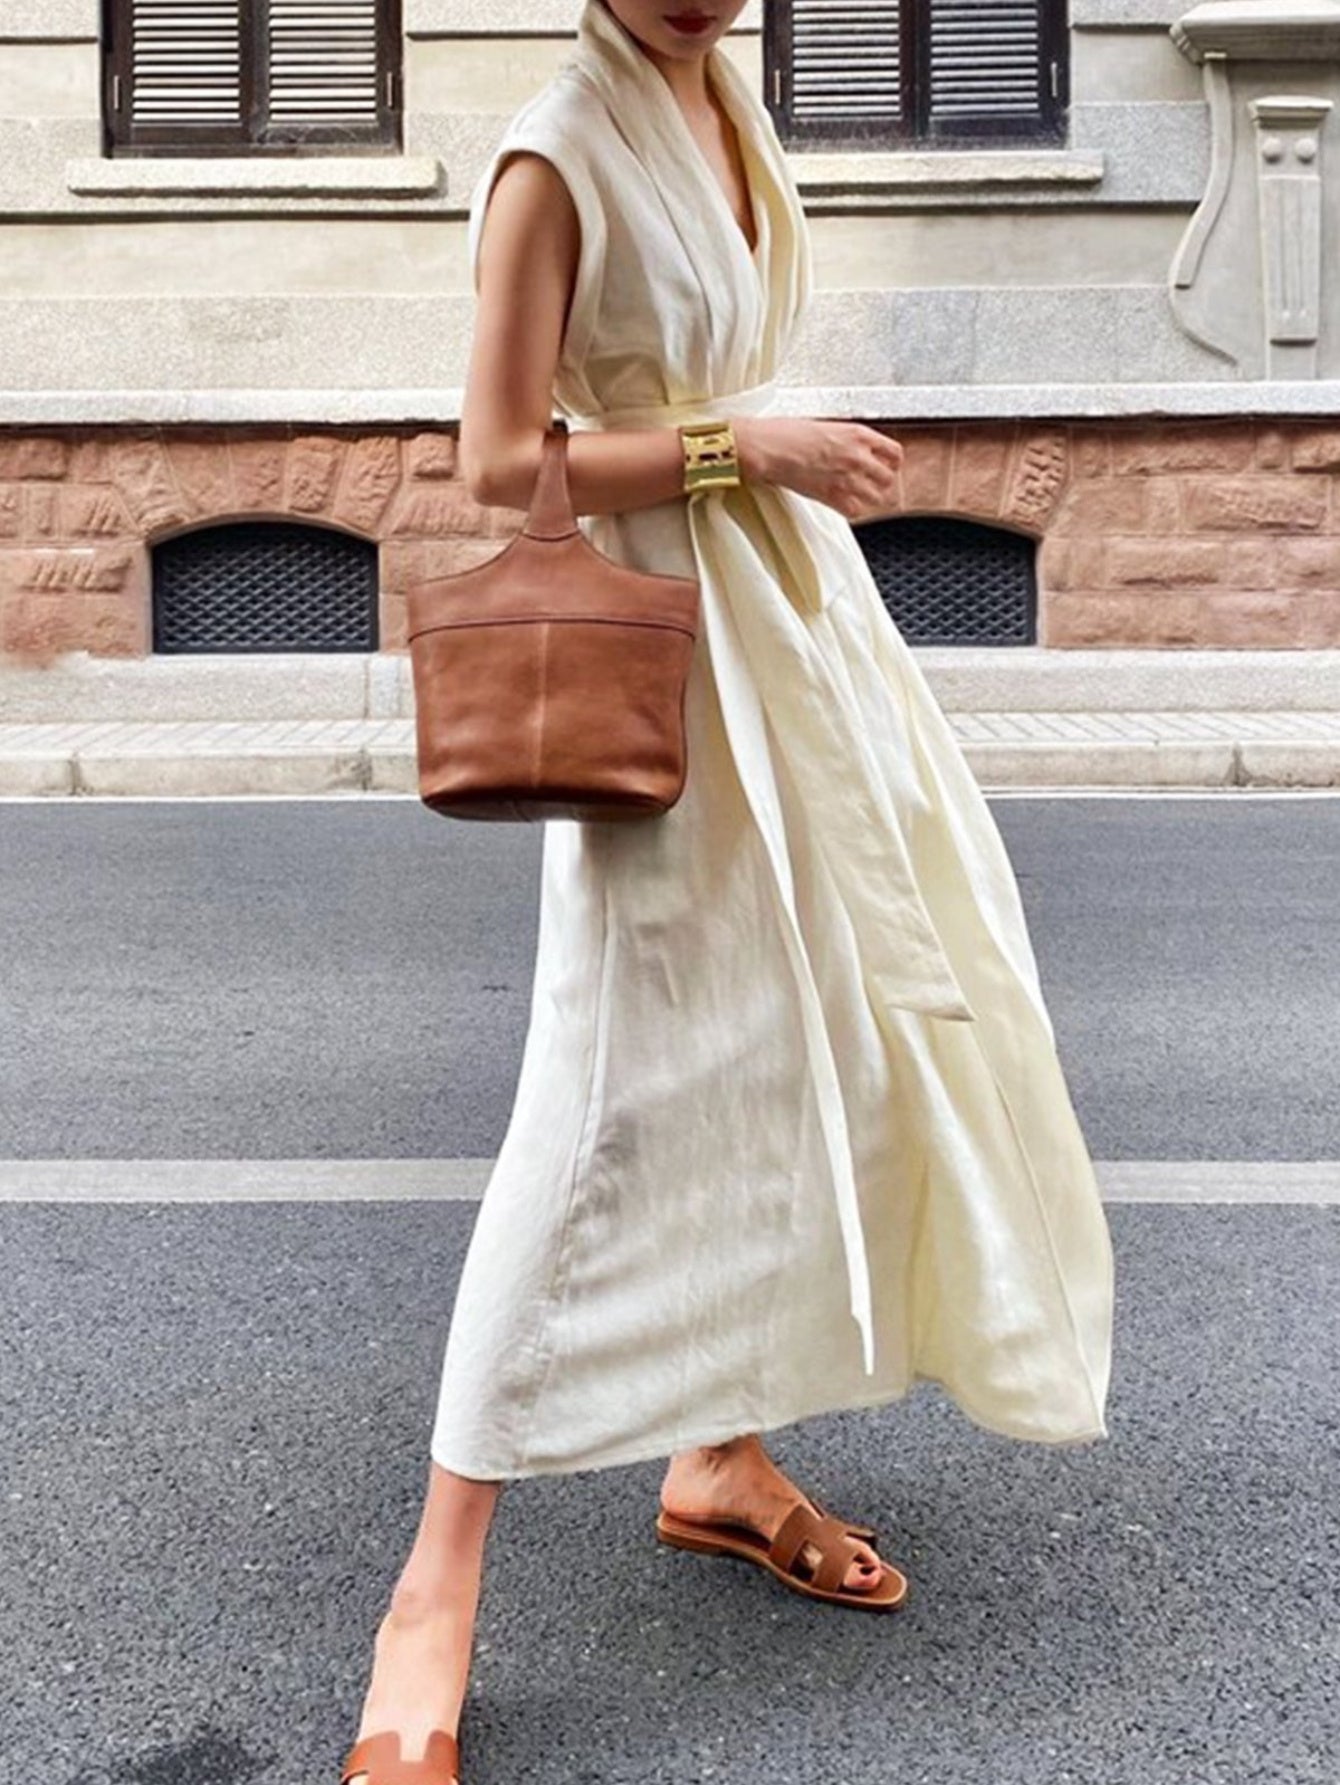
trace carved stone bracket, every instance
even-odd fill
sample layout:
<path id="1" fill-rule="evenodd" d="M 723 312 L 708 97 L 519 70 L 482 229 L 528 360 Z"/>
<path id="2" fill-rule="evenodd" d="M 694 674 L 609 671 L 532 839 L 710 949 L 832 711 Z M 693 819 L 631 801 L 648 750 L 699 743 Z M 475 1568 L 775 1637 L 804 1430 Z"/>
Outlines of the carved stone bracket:
<path id="1" fill-rule="evenodd" d="M 1320 329 L 1322 192 L 1320 128 L 1333 106 L 1329 99 L 1273 95 L 1250 100 L 1247 108 L 1256 124 L 1261 258 L 1265 276 L 1264 287 L 1268 377 L 1316 376 L 1316 346 Z M 1273 353 L 1275 345 L 1308 344 L 1307 364 Z"/>
<path id="2" fill-rule="evenodd" d="M 1340 190 L 1323 149 L 1328 120 L 1340 97 L 1340 0 L 1206 0 L 1179 19 L 1170 32 L 1178 50 L 1202 66 L 1212 134 L 1211 170 L 1203 198 L 1187 227 L 1170 267 L 1169 298 L 1177 323 L 1187 335 L 1226 360 L 1244 378 L 1310 379 L 1340 377 Z M 1302 73 L 1305 64 L 1308 91 L 1285 91 L 1285 84 Z"/>

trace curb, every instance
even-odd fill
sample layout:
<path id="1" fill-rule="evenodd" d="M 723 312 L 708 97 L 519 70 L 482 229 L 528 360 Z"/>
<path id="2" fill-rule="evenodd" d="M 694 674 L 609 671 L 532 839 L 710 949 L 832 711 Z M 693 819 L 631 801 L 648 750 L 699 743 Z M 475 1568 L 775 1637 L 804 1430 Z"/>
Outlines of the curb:
<path id="1" fill-rule="evenodd" d="M 200 722 L 0 725 L 0 797 L 129 797 L 290 796 L 340 793 L 418 795 L 413 720 Z M 969 764 L 982 787 L 1277 789 L 1340 789 L 1340 713 L 1181 713 L 946 714 Z"/>
<path id="2" fill-rule="evenodd" d="M 407 653 L 238 653 L 118 659 L 68 652 L 48 667 L 0 663 L 0 797 L 266 797 L 369 793 L 417 796 L 413 677 Z M 916 647 L 912 657 L 984 788 L 1203 789 L 1331 789 L 1340 787 L 1340 650 L 1270 651 Z"/>

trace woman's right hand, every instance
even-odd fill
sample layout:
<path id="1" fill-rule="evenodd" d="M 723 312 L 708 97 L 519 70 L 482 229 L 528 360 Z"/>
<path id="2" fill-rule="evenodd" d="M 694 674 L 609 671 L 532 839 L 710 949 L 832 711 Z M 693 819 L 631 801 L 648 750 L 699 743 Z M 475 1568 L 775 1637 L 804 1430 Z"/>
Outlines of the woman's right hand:
<path id="1" fill-rule="evenodd" d="M 867 425 L 850 421 L 777 417 L 737 417 L 733 423 L 743 480 L 775 483 L 828 504 L 851 521 L 888 510 L 898 504 L 903 448 L 899 442 Z"/>

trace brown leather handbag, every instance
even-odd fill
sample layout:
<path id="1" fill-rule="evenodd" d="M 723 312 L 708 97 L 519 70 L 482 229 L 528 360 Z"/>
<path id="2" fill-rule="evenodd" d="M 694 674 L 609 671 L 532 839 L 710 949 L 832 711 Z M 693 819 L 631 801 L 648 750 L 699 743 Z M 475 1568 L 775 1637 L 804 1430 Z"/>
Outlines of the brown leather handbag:
<path id="1" fill-rule="evenodd" d="M 469 569 L 416 582 L 407 591 L 409 649 L 415 701 L 419 796 L 431 810 L 447 816 L 480 820 L 619 820 L 661 815 L 679 799 L 688 773 L 684 713 L 687 678 L 701 616 L 698 579 L 634 570 L 597 551 L 577 526 L 567 481 L 567 422 L 559 418 L 546 432 L 539 472 L 525 525 L 499 554 Z"/>

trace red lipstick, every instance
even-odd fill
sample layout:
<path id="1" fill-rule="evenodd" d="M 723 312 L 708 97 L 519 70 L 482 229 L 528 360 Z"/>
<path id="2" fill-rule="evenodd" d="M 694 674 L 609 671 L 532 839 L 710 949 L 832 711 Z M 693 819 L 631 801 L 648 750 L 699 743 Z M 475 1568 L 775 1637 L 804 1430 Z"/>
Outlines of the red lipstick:
<path id="1" fill-rule="evenodd" d="M 691 11 L 674 15 L 662 15 L 666 22 L 672 29 L 688 34 L 697 34 L 709 28 L 714 22 L 713 16 Z"/>

